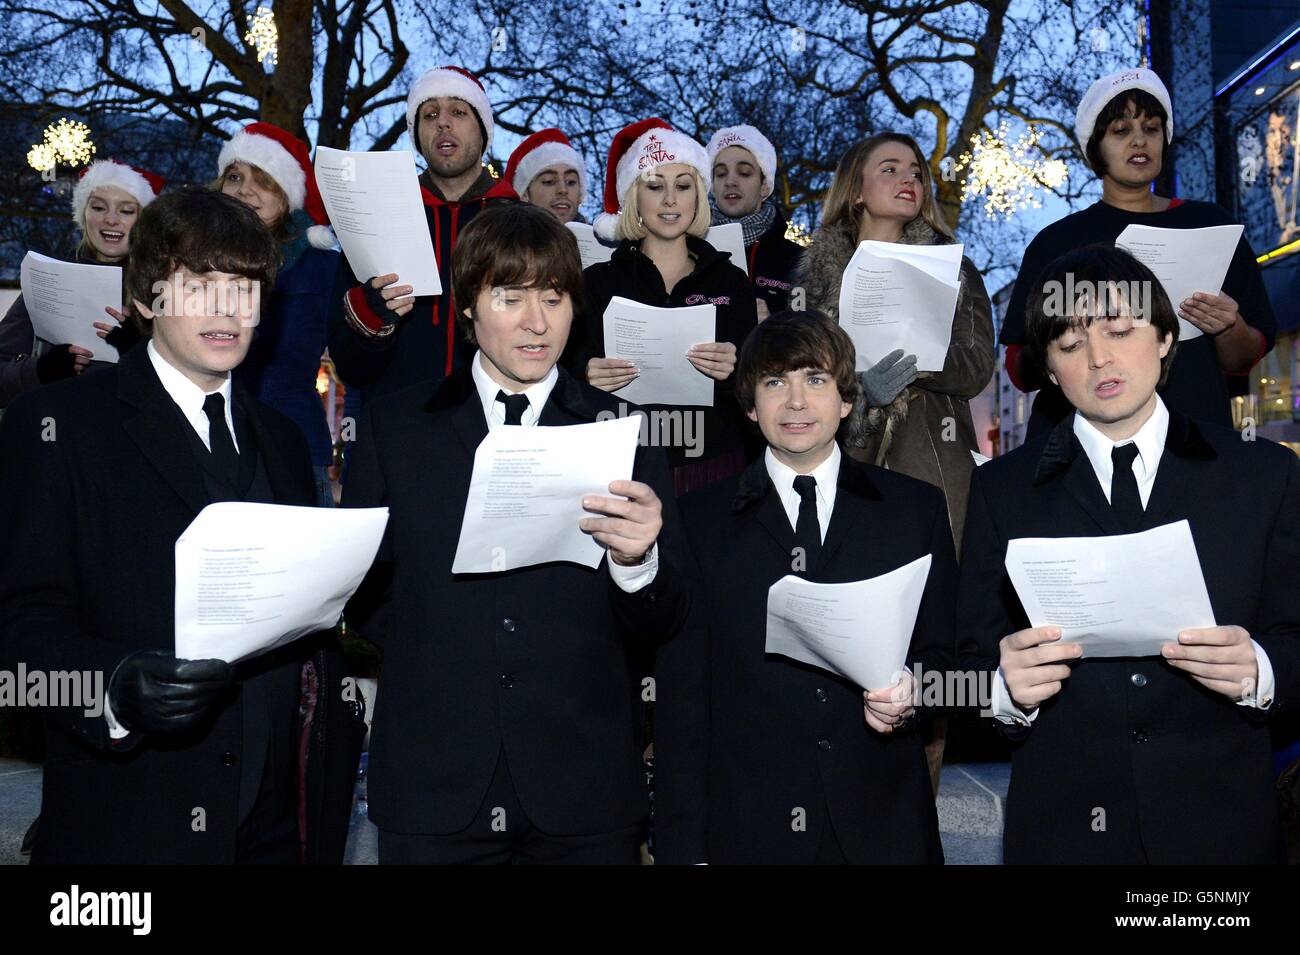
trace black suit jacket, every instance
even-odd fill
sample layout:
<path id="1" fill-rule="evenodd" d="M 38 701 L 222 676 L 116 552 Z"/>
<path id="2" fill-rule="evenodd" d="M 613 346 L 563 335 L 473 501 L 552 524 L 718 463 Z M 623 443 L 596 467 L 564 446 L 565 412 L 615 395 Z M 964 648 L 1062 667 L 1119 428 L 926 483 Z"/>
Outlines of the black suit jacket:
<path id="1" fill-rule="evenodd" d="M 144 649 L 174 650 L 174 542 L 208 501 L 199 462 L 190 446 L 189 423 L 165 391 L 142 344 L 112 367 L 38 389 L 17 400 L 0 423 L 0 523 L 11 537 L 0 558 L 0 659 L 11 669 L 21 660 L 29 670 L 93 670 L 102 674 L 104 692 L 117 665 L 128 654 Z M 266 715 L 267 724 L 254 733 L 276 787 L 296 787 L 298 682 L 306 641 L 238 666 L 239 680 L 204 723 L 191 733 L 165 738 L 132 733 L 125 741 L 111 743 L 103 715 L 86 716 L 81 708 L 45 709 L 46 755 L 41 819 L 33 862 L 229 862 L 234 860 L 246 710 Z M 242 453 L 255 446 L 277 503 L 313 504 L 314 488 L 306 442 L 292 421 L 253 400 L 237 382 L 233 390 L 237 436 Z"/>
<path id="2" fill-rule="evenodd" d="M 371 818 L 383 829 L 406 833 L 450 834 L 469 826 L 487 790 L 503 746 L 517 794 L 530 821 L 547 834 L 567 835 L 606 832 L 635 824 L 648 813 L 640 756 L 638 686 L 629 658 L 638 645 L 667 638 L 685 620 L 690 596 L 679 567 L 679 528 L 666 461 L 661 449 L 638 447 L 633 477 L 650 485 L 664 504 L 658 574 L 652 583 L 629 595 L 613 583 L 604 560 L 597 569 L 558 562 L 487 574 L 451 574 L 476 450 L 489 429 L 469 369 L 461 369 L 443 382 L 417 385 L 366 404 L 345 487 L 344 506 L 388 506 L 391 520 L 375 564 L 347 609 L 348 623 L 383 650 L 382 692 L 372 728 L 369 793 Z M 619 401 L 562 371 L 538 421 L 543 426 L 562 426 L 593 421 L 602 410 L 617 414 Z"/>
<path id="3" fill-rule="evenodd" d="M 699 578 L 690 621 L 681 636 L 663 648 L 657 661 L 655 861 L 679 863 L 812 863 L 828 816 L 843 852 L 851 863 L 939 863 L 943 859 L 930 780 L 920 737 L 914 728 L 889 737 L 876 734 L 864 721 L 862 689 L 823 670 L 765 652 L 767 594 L 770 586 L 791 572 L 794 533 L 761 457 L 739 476 L 682 498 L 683 521 Z M 929 553 L 932 563 L 908 656 L 909 666 L 940 671 L 952 666 L 955 557 L 943 495 L 929 484 L 842 456 L 833 510 L 812 580 L 829 583 L 858 581 L 886 573 Z"/>
<path id="4" fill-rule="evenodd" d="M 1075 664 L 1060 693 L 1045 703 L 1031 727 L 1006 730 L 1016 743 L 1003 838 L 1005 862 L 1124 863 L 1147 859 L 1153 863 L 1253 863 L 1282 861 L 1267 721 L 1293 708 L 1300 697 L 1300 602 L 1293 578 L 1300 561 L 1300 463 L 1290 451 L 1268 440 L 1246 441 L 1236 431 L 1191 421 L 1173 412 L 1141 530 L 1188 519 L 1216 621 L 1244 627 L 1268 654 L 1276 678 L 1276 695 L 1269 711 L 1251 709 L 1210 691 L 1159 658 L 1084 659 Z M 996 669 L 1001 638 L 1030 625 L 1003 566 L 1008 540 L 1021 537 L 1098 536 L 1121 533 L 1089 460 L 1074 436 L 1072 414 L 1044 436 L 975 470 L 965 531 L 959 604 L 960 647 L 967 667 Z"/>

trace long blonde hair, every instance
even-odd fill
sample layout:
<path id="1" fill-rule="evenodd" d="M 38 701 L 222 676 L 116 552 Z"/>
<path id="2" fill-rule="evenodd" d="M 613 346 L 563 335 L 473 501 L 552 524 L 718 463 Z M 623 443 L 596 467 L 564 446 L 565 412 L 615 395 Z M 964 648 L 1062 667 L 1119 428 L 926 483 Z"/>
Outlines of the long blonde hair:
<path id="1" fill-rule="evenodd" d="M 950 239 L 954 237 L 952 230 L 939 214 L 935 193 L 933 176 L 927 161 L 915 140 L 910 135 L 889 131 L 871 136 L 851 146 L 841 157 L 823 205 L 822 227 L 827 228 L 838 228 L 850 233 L 855 239 L 859 234 L 864 209 L 858 199 L 863 175 L 872 152 L 878 147 L 887 143 L 897 143 L 908 147 L 914 154 L 920 169 L 921 194 L 919 215 L 937 233 Z"/>

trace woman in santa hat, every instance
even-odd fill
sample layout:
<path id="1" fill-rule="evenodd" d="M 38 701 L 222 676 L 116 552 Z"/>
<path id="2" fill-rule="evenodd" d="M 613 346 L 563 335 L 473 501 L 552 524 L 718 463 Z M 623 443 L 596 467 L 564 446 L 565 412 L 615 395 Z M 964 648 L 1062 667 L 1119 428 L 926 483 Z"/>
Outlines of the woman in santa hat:
<path id="1" fill-rule="evenodd" d="M 651 418 L 651 435 L 673 433 L 681 437 L 667 449 L 677 494 L 712 484 L 744 469 L 747 424 L 734 395 L 733 378 L 739 347 L 757 323 L 755 297 L 745 273 L 703 238 L 711 225 L 709 161 L 703 147 L 659 118 L 632 123 L 617 134 L 610 149 L 602 214 L 592 223 L 597 236 L 607 241 L 619 240 L 609 261 L 589 266 L 584 273 L 585 310 L 581 336 L 566 353 L 570 367 L 600 389 L 615 393 L 633 380 L 638 373 L 632 361 L 604 357 L 603 315 L 614 295 L 657 307 L 682 307 L 712 303 L 716 309 L 716 341 L 695 346 L 685 356 L 699 373 L 714 380 L 714 402 L 709 408 L 656 405 L 644 405 Z M 683 423 L 680 430 L 654 427 L 656 413 L 667 413 Z"/>
<path id="2" fill-rule="evenodd" d="M 97 160 L 84 169 L 72 195 L 73 218 L 82 236 L 70 259 L 78 263 L 125 266 L 132 230 L 141 210 L 160 193 L 164 181 L 156 174 L 112 160 Z M 49 382 L 79 374 L 91 366 L 109 363 L 95 360 L 92 350 L 68 344 L 52 344 L 36 338 L 23 298 L 17 297 L 0 323 L 0 408 L 4 408 L 20 394 Z M 140 338 L 129 323 L 124 323 L 118 303 L 106 303 L 105 312 L 113 321 L 95 321 L 96 334 L 122 354 Z"/>
<path id="3" fill-rule="evenodd" d="M 554 215 L 561 223 L 586 221 L 579 212 L 588 190 L 587 173 L 584 160 L 559 128 L 548 128 L 532 134 L 523 141 L 509 157 L 504 176 L 522 201 L 539 206 Z"/>
<path id="4" fill-rule="evenodd" d="M 1044 371 L 1023 360 L 1026 304 L 1033 296 L 1033 285 L 1049 263 L 1069 251 L 1088 244 L 1112 244 L 1130 224 L 1179 230 L 1235 224 L 1230 213 L 1213 203 L 1160 196 L 1152 188 L 1165 166 L 1174 132 L 1170 94 L 1158 75 L 1148 69 L 1134 68 L 1106 75 L 1091 85 L 1076 111 L 1075 134 L 1087 164 L 1101 180 L 1101 200 L 1042 229 L 1026 249 L 1001 330 L 1000 342 L 1007 346 L 1006 365 L 1011 380 L 1024 392 L 1038 391 L 1026 431 L 1026 438 L 1049 429 L 1073 411 L 1058 387 L 1048 381 Z M 1253 249 L 1243 234 L 1232 257 L 1221 291 L 1208 289 L 1174 304 L 1181 321 L 1176 355 L 1160 393 L 1169 408 L 1190 417 L 1232 427 L 1229 375 L 1244 389 L 1244 378 L 1274 345 L 1276 322 Z"/>
<path id="5" fill-rule="evenodd" d="M 306 436 L 316 474 L 319 503 L 333 507 L 334 501 L 327 470 L 333 459 L 333 441 L 316 384 L 326 341 L 327 318 L 339 255 L 315 181 L 308 144 L 279 127 L 262 121 L 247 126 L 224 144 L 218 159 L 218 177 L 213 187 L 250 205 L 281 243 L 281 262 L 273 290 L 261 292 L 260 315 L 250 352 L 236 372 L 260 400 L 293 420 Z"/>

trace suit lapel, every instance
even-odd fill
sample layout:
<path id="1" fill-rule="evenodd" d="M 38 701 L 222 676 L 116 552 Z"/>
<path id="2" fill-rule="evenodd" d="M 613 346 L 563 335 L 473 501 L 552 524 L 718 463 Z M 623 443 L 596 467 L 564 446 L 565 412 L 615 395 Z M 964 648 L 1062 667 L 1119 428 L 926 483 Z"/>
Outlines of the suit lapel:
<path id="1" fill-rule="evenodd" d="M 779 499 L 766 468 L 764 459 L 761 455 L 750 463 L 740 476 L 737 493 L 733 500 L 732 511 L 737 514 L 752 510 L 758 523 L 767 531 L 784 555 L 792 555 L 795 546 L 794 531 Z"/>
<path id="2" fill-rule="evenodd" d="M 118 398 L 137 410 L 135 414 L 128 413 L 123 421 L 123 427 L 129 437 L 164 480 L 195 514 L 208 503 L 201 472 L 183 428 L 190 427 L 183 415 L 167 393 L 153 368 L 145 343 L 127 353 L 118 366 Z"/>
<path id="3" fill-rule="evenodd" d="M 425 407 L 427 412 L 448 414 L 454 431 L 464 448 L 472 458 L 478 446 L 488 433 L 488 427 L 470 369 L 466 367 L 458 370 L 441 382 Z"/>
<path id="4" fill-rule="evenodd" d="M 862 499 L 881 499 L 881 494 L 870 480 L 866 467 L 842 452 L 838 476 L 836 497 L 816 569 L 828 566 L 845 541 L 863 536 L 866 532 L 862 526 L 866 518 Z"/>
<path id="5" fill-rule="evenodd" d="M 1193 488 L 1198 486 L 1196 462 L 1216 458 L 1216 453 L 1202 435 L 1194 422 L 1171 410 L 1164 452 L 1161 457 L 1152 491 L 1144 512 L 1143 529 L 1159 526 Z"/>
<path id="6" fill-rule="evenodd" d="M 246 430 L 239 436 L 241 441 L 247 436 L 250 440 L 247 455 L 244 451 L 245 445 L 241 443 L 241 464 L 240 481 L 241 491 L 246 493 L 253 482 L 259 454 L 272 491 L 273 500 L 278 503 L 310 503 L 303 499 L 304 486 L 301 480 L 295 480 L 290 464 L 281 452 L 282 450 L 270 436 L 256 408 L 256 402 L 239 381 L 235 381 L 232 387 L 238 414 L 237 427 L 242 424 Z"/>

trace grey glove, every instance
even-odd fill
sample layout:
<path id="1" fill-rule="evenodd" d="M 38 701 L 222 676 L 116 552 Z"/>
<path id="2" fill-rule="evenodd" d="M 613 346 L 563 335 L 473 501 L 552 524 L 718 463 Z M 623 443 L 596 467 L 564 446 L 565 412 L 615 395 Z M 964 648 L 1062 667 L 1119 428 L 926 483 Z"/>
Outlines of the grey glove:
<path id="1" fill-rule="evenodd" d="M 883 407 L 888 405 L 910 384 L 917 378 L 917 357 L 913 355 L 904 355 L 903 349 L 896 349 L 865 372 L 860 373 L 860 380 L 864 391 L 866 402 L 869 407 Z"/>

